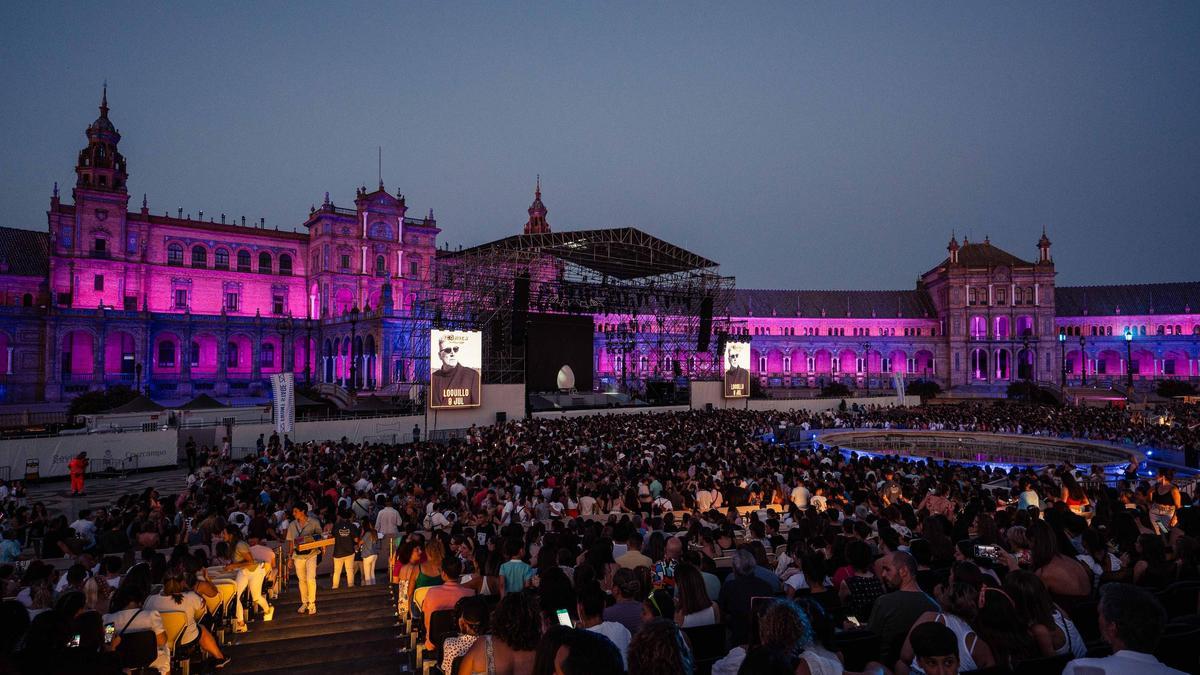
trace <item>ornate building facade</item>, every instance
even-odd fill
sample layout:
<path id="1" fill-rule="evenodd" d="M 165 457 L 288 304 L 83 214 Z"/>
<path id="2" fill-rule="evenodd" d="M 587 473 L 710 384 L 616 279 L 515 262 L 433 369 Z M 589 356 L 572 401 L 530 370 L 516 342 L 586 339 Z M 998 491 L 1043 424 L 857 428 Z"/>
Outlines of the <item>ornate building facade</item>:
<path id="1" fill-rule="evenodd" d="M 435 267 L 439 229 L 431 209 L 425 218 L 409 218 L 404 195 L 358 188 L 352 208 L 337 207 L 327 196 L 295 233 L 181 212 L 152 215 L 145 197 L 131 211 L 126 160 L 119 150 L 121 135 L 109 118 L 106 95 L 77 160 L 70 204 L 53 188 L 46 232 L 0 227 L 0 402 L 62 401 L 88 390 L 123 383 L 146 390 L 155 398 L 179 400 L 204 392 L 233 397 L 265 396 L 269 374 L 291 370 L 300 381 L 338 383 L 354 389 L 397 393 L 396 385 L 420 380 L 407 317 Z M 949 241 L 946 259 L 920 276 L 914 289 L 905 291 L 823 291 L 737 290 L 728 325 L 733 338 L 751 341 L 753 373 L 769 388 L 818 387 L 833 381 L 875 389 L 891 388 L 896 373 L 989 394 L 1023 378 L 1050 383 L 1146 386 L 1162 378 L 1200 379 L 1200 282 L 1088 287 L 1058 287 L 1049 240 L 1043 231 L 1033 262 L 1013 255 L 989 242 Z M 628 356 L 636 378 L 669 377 L 691 354 L 657 354 L 648 346 Z M 551 231 L 539 181 L 523 233 L 535 235 Z M 612 382 L 623 368 L 597 341 L 597 382 Z"/>

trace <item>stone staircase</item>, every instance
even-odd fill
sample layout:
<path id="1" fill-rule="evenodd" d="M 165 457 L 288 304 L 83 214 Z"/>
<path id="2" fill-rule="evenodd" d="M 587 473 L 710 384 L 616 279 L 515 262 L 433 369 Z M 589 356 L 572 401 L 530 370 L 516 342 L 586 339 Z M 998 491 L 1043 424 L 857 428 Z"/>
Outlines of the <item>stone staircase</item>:
<path id="1" fill-rule="evenodd" d="M 250 632 L 232 636 L 232 644 L 224 649 L 233 661 L 222 673 L 257 673 L 261 675 L 347 673 L 395 673 L 404 672 L 411 660 L 399 652 L 408 643 L 407 636 L 401 636 L 387 584 L 329 590 L 327 578 L 318 578 L 317 615 L 298 614 L 299 594 L 294 585 L 277 600 L 274 619 L 271 623 L 253 622 Z"/>

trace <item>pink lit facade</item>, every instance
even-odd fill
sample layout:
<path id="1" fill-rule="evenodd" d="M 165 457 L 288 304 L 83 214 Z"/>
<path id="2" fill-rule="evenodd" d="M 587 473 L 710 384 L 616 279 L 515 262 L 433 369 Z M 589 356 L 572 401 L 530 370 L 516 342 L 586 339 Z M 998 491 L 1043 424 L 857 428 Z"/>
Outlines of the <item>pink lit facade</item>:
<path id="1" fill-rule="evenodd" d="M 408 318 L 437 258 L 438 225 L 432 214 L 412 219 L 403 195 L 359 188 L 352 205 L 338 207 L 327 196 L 295 233 L 202 214 L 152 213 L 144 196 L 131 210 L 127 167 L 105 98 L 75 164 L 76 180 L 68 203 L 54 187 L 45 232 L 0 227 L 0 402 L 63 401 L 85 391 L 121 383 L 142 388 L 158 399 L 182 400 L 203 392 L 232 397 L 265 397 L 268 375 L 291 370 L 300 381 L 337 383 L 361 391 L 403 395 L 405 384 L 422 380 Z M 857 388 L 888 389 L 898 372 L 907 380 L 932 379 L 946 386 L 1000 394 L 1010 382 L 1026 379 L 1048 383 L 1086 383 L 1123 387 L 1128 373 L 1141 388 L 1165 378 L 1200 380 L 1200 283 L 1077 287 L 1058 287 L 1048 239 L 1043 233 L 1033 262 L 1010 255 L 989 242 L 949 241 L 946 259 L 920 276 L 916 288 L 902 291 L 738 290 L 729 310 L 733 337 L 751 341 L 751 369 L 766 388 L 819 387 L 836 380 Z M 610 355 L 605 335 L 630 322 L 630 316 L 596 315 L 595 365 L 598 385 L 692 374 L 712 353 L 657 353 L 654 323 L 641 319 L 634 350 Z M 538 182 L 524 232 L 532 235 L 551 231 Z"/>

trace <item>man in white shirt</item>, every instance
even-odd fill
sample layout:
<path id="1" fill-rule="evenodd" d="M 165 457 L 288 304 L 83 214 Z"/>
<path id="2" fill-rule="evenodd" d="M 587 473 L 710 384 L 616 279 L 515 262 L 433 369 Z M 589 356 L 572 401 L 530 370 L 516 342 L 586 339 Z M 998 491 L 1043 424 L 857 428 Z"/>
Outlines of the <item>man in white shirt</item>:
<path id="1" fill-rule="evenodd" d="M 577 607 L 579 618 L 578 627 L 603 635 L 609 639 L 620 651 L 623 665 L 627 667 L 627 654 L 631 639 L 631 633 L 623 624 L 612 621 L 604 621 L 602 617 L 605 604 L 605 595 L 598 583 L 593 582 L 590 586 L 582 589 L 578 595 Z"/>
<path id="2" fill-rule="evenodd" d="M 400 516 L 397 510 L 388 503 L 378 512 L 375 523 L 375 528 L 381 538 L 387 536 L 395 536 L 399 533 Z"/>
<path id="3" fill-rule="evenodd" d="M 91 549 L 95 546 L 96 524 L 90 519 L 91 515 L 90 510 L 84 509 L 79 512 L 79 518 L 73 522 L 69 526 L 83 542 L 83 549 Z"/>
<path id="4" fill-rule="evenodd" d="M 791 492 L 791 500 L 794 505 L 803 511 L 808 508 L 811 497 L 811 493 L 802 481 L 798 481 L 796 485 Z"/>
<path id="5" fill-rule="evenodd" d="M 1103 586 L 1097 613 L 1101 635 L 1114 651 L 1109 657 L 1074 659 L 1065 668 L 1062 675 L 1183 675 L 1183 671 L 1177 670 L 1159 662 L 1153 653 L 1162 635 L 1167 619 L 1165 611 L 1159 602 L 1147 591 L 1125 583 L 1111 583 Z M 1195 651 L 1189 651 L 1194 662 Z"/>

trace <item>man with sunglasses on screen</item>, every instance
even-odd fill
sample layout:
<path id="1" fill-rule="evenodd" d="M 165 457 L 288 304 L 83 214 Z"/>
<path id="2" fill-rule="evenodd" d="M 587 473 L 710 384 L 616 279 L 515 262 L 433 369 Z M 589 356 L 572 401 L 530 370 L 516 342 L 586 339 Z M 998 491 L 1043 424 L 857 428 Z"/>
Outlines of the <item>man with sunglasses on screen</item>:
<path id="1" fill-rule="evenodd" d="M 479 405 L 479 391 L 480 377 L 478 372 L 459 363 L 459 353 L 461 346 L 454 336 L 439 336 L 437 353 L 442 366 L 431 374 L 431 406 L 437 408 L 442 408 Z"/>

